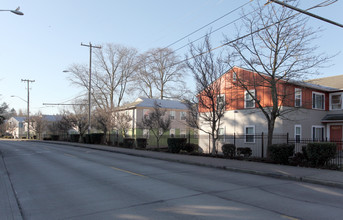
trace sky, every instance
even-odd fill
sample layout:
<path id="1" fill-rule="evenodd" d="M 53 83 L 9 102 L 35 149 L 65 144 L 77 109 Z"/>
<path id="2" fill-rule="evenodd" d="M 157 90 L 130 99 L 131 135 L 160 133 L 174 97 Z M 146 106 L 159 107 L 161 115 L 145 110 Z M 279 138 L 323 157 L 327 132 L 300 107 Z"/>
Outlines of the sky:
<path id="1" fill-rule="evenodd" d="M 73 99 L 85 93 L 83 89 L 72 86 L 68 80 L 68 73 L 62 72 L 73 64 L 89 64 L 89 48 L 80 46 L 80 43 L 98 45 L 113 43 L 136 48 L 142 53 L 152 48 L 165 47 L 175 42 L 196 30 L 246 3 L 255 4 L 257 0 L 252 1 L 248 0 L 235 1 L 231 0 L 91 0 L 58 0 L 53 1 L 29 0 L 3 0 L 0 4 L 0 9 L 15 9 L 19 6 L 24 15 L 20 16 L 7 12 L 0 12 L 0 103 L 6 102 L 9 106 L 17 111 L 21 110 L 25 112 L 27 108 L 27 84 L 20 80 L 24 79 L 35 80 L 30 86 L 30 115 L 39 112 L 46 114 L 58 114 L 64 107 L 43 105 L 43 103 L 71 103 Z M 313 44 L 319 46 L 319 50 L 330 55 L 337 54 L 316 78 L 343 74 L 343 28 L 310 17 L 309 25 L 314 28 L 319 27 L 323 29 L 318 38 Z M 213 30 L 231 22 L 239 17 L 239 9 L 198 32 L 171 46 L 172 49 L 177 49 Z M 343 24 L 343 1 L 340 0 L 330 6 L 313 9 L 312 13 Z M 234 29 L 234 23 L 213 34 L 213 46 L 219 46 L 224 39 L 224 35 L 231 37 L 235 36 Z M 302 0 L 298 8 L 306 9 L 325 0 L 314 0 L 310 1 Z M 192 78 L 188 75 L 187 84 L 191 89 L 194 85 Z M 176 52 L 183 58 L 187 49 L 181 49 Z M 247 11 L 252 10 L 248 4 L 242 8 Z M 129 101 L 133 101 L 138 97 L 129 97 Z M 263 4 L 267 0 L 260 0 Z"/>

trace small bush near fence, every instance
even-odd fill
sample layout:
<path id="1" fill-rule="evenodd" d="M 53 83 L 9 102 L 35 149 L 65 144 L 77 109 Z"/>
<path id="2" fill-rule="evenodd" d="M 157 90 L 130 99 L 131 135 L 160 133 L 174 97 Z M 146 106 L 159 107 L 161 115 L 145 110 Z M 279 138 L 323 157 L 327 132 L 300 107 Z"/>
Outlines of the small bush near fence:
<path id="1" fill-rule="evenodd" d="M 73 142 L 79 142 L 80 138 L 80 134 L 70 134 L 70 141 Z"/>
<path id="2" fill-rule="evenodd" d="M 233 158 L 235 156 L 236 148 L 234 144 L 225 144 L 223 145 L 222 146 L 222 151 L 225 157 L 229 158 Z"/>
<path id="3" fill-rule="evenodd" d="M 51 140 L 56 141 L 60 140 L 59 139 L 59 135 L 51 135 Z"/>
<path id="4" fill-rule="evenodd" d="M 316 167 L 320 166 L 324 166 L 327 162 L 334 158 L 335 158 L 336 152 L 336 143 L 324 142 L 321 143 L 308 143 L 306 148 L 306 152 L 308 160 L 311 164 L 316 166 Z"/>
<path id="5" fill-rule="evenodd" d="M 252 154 L 252 152 L 251 148 L 247 147 L 241 147 L 237 148 L 237 154 L 238 156 L 242 155 L 247 158 L 248 156 L 249 158 Z"/>
<path id="6" fill-rule="evenodd" d="M 199 146 L 200 145 L 191 143 L 187 143 L 183 146 L 185 147 L 181 150 L 184 150 L 188 152 L 189 153 L 193 152 L 198 151 L 199 147 Z"/>
<path id="7" fill-rule="evenodd" d="M 293 144 L 274 144 L 268 147 L 268 155 L 271 160 L 277 163 L 282 164 L 287 164 L 289 163 L 289 159 L 292 155 L 293 157 L 295 145 Z"/>
<path id="8" fill-rule="evenodd" d="M 84 143 L 93 144 L 101 144 L 103 139 L 104 135 L 103 133 L 94 133 L 90 134 L 86 134 L 83 138 L 84 138 Z"/>
<path id="9" fill-rule="evenodd" d="M 145 138 L 136 138 L 137 147 L 140 148 L 141 148 L 145 149 L 147 146 L 147 139 Z"/>
<path id="10" fill-rule="evenodd" d="M 131 138 L 124 138 L 123 141 L 123 146 L 129 148 L 133 148 L 134 147 L 135 139 Z"/>
<path id="11" fill-rule="evenodd" d="M 168 138 L 167 140 L 168 146 L 168 150 L 173 153 L 179 153 L 183 148 L 184 150 L 187 140 L 186 138 Z"/>

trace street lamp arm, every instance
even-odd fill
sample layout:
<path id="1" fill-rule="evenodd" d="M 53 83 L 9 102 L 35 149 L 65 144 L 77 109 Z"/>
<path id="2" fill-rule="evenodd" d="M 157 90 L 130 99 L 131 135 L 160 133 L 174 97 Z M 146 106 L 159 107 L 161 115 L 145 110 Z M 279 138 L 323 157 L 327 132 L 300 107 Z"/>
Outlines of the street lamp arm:
<path id="1" fill-rule="evenodd" d="M 13 13 L 17 15 L 24 15 L 24 13 L 20 11 L 20 7 L 16 8 L 18 9 L 12 10 L 0 10 L 1 11 L 8 11 Z"/>
<path id="2" fill-rule="evenodd" d="M 19 96 L 11 95 L 11 97 L 15 97 L 18 98 L 27 103 L 27 101 L 20 97 Z"/>

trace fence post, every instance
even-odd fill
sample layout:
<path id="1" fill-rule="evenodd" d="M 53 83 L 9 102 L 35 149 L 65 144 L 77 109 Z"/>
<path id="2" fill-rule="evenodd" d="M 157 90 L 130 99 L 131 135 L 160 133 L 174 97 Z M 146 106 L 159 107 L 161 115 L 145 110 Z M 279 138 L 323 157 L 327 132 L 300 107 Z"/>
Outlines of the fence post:
<path id="1" fill-rule="evenodd" d="M 264 145 L 263 141 L 264 143 L 263 133 L 262 131 L 261 140 L 262 144 L 261 142 L 262 146 L 261 144 L 262 152 L 261 151 L 262 155 L 261 153 L 262 157 L 263 158 L 264 149 Z"/>
<path id="2" fill-rule="evenodd" d="M 209 144 L 208 151 L 210 155 L 210 149 L 211 137 L 209 133 Z"/>
<path id="3" fill-rule="evenodd" d="M 287 131 L 286 141 L 287 139 L 287 144 L 289 144 L 289 133 Z"/>
<path id="4" fill-rule="evenodd" d="M 191 142 L 191 132 L 189 128 L 188 141 L 189 145 Z"/>
<path id="5" fill-rule="evenodd" d="M 234 146 L 236 146 L 236 133 L 235 132 L 233 137 L 234 139 Z"/>

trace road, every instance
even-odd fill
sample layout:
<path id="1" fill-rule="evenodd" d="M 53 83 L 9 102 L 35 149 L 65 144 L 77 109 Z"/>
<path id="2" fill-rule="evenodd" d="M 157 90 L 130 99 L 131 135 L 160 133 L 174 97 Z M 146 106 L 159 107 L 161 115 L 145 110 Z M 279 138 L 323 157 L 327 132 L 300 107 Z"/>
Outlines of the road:
<path id="1" fill-rule="evenodd" d="M 0 148 L 21 212 L 23 219 L 167 219 L 307 219 L 342 219 L 343 213 L 343 190 L 341 189 L 279 179 L 183 164 L 83 148 L 37 142 L 0 141 Z M 0 212 L 0 219 L 5 219 Z"/>

